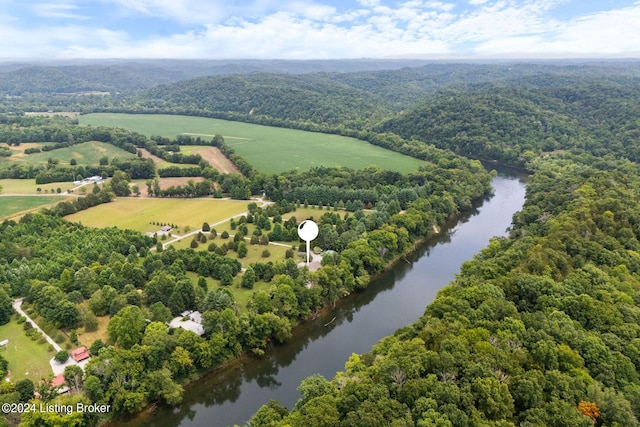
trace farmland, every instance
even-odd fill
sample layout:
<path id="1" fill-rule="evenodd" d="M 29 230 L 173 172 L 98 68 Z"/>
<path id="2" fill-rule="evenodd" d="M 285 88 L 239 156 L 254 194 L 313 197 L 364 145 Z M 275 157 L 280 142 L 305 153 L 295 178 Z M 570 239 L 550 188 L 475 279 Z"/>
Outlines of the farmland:
<path id="1" fill-rule="evenodd" d="M 101 157 L 124 159 L 135 157 L 135 155 L 125 151 L 110 144 L 94 141 L 90 141 L 72 146 L 45 152 L 26 154 L 23 151 L 28 148 L 39 148 L 48 144 L 42 143 L 26 143 L 16 147 L 12 147 L 12 156 L 5 159 L 0 162 L 0 167 L 7 167 L 12 163 L 23 163 L 36 166 L 46 164 L 50 158 L 57 159 L 63 164 L 68 164 L 72 159 L 76 160 L 77 165 L 81 166 L 98 165 Z"/>
<path id="2" fill-rule="evenodd" d="M 207 118 L 172 115 L 152 115 L 99 113 L 79 116 L 80 124 L 99 126 L 119 127 L 139 132 L 148 136 L 156 135 L 173 138 L 180 134 L 185 134 L 210 139 L 216 134 L 224 135 L 225 142 L 259 171 L 270 173 L 278 173 L 293 169 L 306 170 L 315 166 L 345 166 L 357 169 L 372 165 L 405 173 L 417 170 L 424 162 L 414 158 L 384 149 L 356 139 L 340 136 Z"/>
<path id="3" fill-rule="evenodd" d="M 65 197 L 55 196 L 2 196 L 0 199 L 0 219 L 7 218 L 20 214 L 23 214 L 33 210 L 51 205 L 67 199 Z"/>
<path id="4" fill-rule="evenodd" d="M 214 223 L 246 211 L 247 201 L 218 200 L 212 199 L 158 199 L 136 198 L 119 198 L 113 202 L 97 206 L 91 209 L 73 214 L 65 217 L 69 221 L 82 223 L 87 226 L 102 228 L 116 226 L 114 227 L 131 229 L 143 232 L 156 232 L 160 227 L 150 223 L 153 222 L 175 224 L 182 230 L 187 226 L 192 230 L 199 229 L 204 222 Z"/>

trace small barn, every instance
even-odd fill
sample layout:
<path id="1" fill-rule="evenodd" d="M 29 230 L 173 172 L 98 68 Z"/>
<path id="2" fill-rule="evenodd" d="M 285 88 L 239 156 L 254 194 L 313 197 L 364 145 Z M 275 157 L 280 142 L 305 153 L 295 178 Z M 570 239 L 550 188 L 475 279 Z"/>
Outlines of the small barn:
<path id="1" fill-rule="evenodd" d="M 77 362 L 87 359 L 91 356 L 86 348 L 87 347 L 80 347 L 76 349 L 71 351 L 71 357 Z"/>

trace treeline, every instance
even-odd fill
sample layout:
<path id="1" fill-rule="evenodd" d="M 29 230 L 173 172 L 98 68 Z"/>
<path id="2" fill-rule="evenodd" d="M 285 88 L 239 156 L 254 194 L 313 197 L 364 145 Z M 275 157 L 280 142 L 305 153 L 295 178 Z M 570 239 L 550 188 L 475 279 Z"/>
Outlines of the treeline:
<path id="1" fill-rule="evenodd" d="M 263 406 L 252 418 L 251 426 L 318 425 L 354 426 L 369 425 L 507 425 L 638 426 L 640 415 L 640 264 L 637 254 L 640 236 L 639 200 L 636 189 L 640 183 L 638 167 L 630 162 L 605 160 L 586 156 L 542 162 L 528 187 L 525 208 L 515 216 L 510 237 L 496 239 L 472 261 L 465 263 L 455 282 L 441 291 L 417 322 L 380 341 L 368 354 L 352 356 L 341 371 L 330 381 L 318 375 L 307 378 L 299 385 L 302 397 L 291 412 L 274 401 Z"/>

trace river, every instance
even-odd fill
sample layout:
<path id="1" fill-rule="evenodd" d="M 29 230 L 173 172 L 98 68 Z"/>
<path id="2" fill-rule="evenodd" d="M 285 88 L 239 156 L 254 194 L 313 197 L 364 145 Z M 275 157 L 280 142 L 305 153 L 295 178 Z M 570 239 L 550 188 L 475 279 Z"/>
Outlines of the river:
<path id="1" fill-rule="evenodd" d="M 335 309 L 296 328 L 293 338 L 286 345 L 270 348 L 263 358 L 243 357 L 191 384 L 186 388 L 183 403 L 175 408 L 161 408 L 153 415 L 139 415 L 130 420 L 113 423 L 116 427 L 179 427 L 244 425 L 262 404 L 273 398 L 290 408 L 300 396 L 296 388 L 302 379 L 316 372 L 330 379 L 339 371 L 352 353 L 368 352 L 380 339 L 417 320 L 440 289 L 452 281 L 463 262 L 470 259 L 487 245 L 492 236 L 505 235 L 513 214 L 523 207 L 525 193 L 526 177 L 503 170 L 493 179 L 494 196 L 480 204 L 449 227 L 443 227 L 441 235 L 426 244 L 370 284 L 366 291 L 351 296 L 341 301 Z"/>

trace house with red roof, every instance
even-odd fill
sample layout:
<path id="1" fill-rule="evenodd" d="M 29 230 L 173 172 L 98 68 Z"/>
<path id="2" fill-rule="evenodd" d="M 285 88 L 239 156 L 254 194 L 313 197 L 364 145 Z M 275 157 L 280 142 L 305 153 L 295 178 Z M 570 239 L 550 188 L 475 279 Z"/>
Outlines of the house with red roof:
<path id="1" fill-rule="evenodd" d="M 87 359 L 91 356 L 90 355 L 87 349 L 83 346 L 71 351 L 71 357 L 77 362 Z"/>

